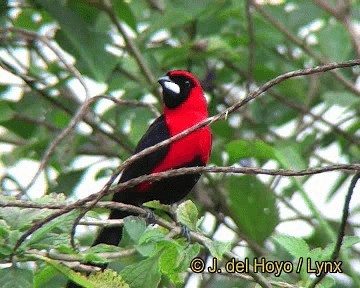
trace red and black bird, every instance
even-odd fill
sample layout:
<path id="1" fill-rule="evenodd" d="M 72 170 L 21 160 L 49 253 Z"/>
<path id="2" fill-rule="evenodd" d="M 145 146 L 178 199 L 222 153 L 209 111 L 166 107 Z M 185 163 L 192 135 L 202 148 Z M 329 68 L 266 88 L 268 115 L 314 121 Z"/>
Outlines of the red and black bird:
<path id="1" fill-rule="evenodd" d="M 134 154 L 163 141 L 195 125 L 208 117 L 207 106 L 201 85 L 197 79 L 189 72 L 180 70 L 169 71 L 166 76 L 162 77 L 158 81 L 162 87 L 162 91 L 164 106 L 162 115 L 155 120 L 140 140 L 135 150 Z M 119 182 L 122 183 L 134 178 L 144 175 L 166 171 L 172 169 L 184 167 L 205 166 L 209 160 L 212 140 L 210 128 L 206 126 L 195 131 L 186 136 L 143 157 L 131 164 L 124 170 Z M 113 196 L 113 201 L 129 204 L 139 205 L 152 200 L 158 200 L 164 204 L 170 204 L 180 201 L 188 194 L 200 178 L 200 173 L 167 178 L 153 183 L 143 183 L 135 187 L 120 191 Z M 122 238 L 122 227 L 105 227 L 100 232 L 92 246 L 100 243 L 117 246 Z M 108 219 L 121 219 L 130 215 L 127 211 L 112 210 Z M 69 280 L 67 288 L 81 287 Z"/>
<path id="2" fill-rule="evenodd" d="M 158 81 L 162 87 L 162 93 L 164 105 L 162 115 L 155 120 L 140 140 L 135 150 L 135 154 L 143 150 L 167 139 L 195 125 L 208 117 L 207 105 L 202 88 L 198 79 L 189 72 L 180 70 L 175 70 L 169 72 Z M 197 130 L 182 138 L 147 155 L 133 163 L 124 170 L 119 183 L 144 175 L 161 172 L 172 169 L 184 167 L 205 166 L 209 160 L 212 140 L 210 128 L 206 126 Z M 157 200 L 164 204 L 170 204 L 180 201 L 188 194 L 200 178 L 200 173 L 167 178 L 154 183 L 143 183 L 135 187 L 118 192 L 113 197 L 113 201 L 129 204 L 140 205 L 148 201 Z M 101 230 L 93 245 L 101 244 L 118 245 L 122 235 L 122 227 L 106 227 Z M 127 211 L 112 210 L 108 219 L 121 219 L 129 215 Z"/>

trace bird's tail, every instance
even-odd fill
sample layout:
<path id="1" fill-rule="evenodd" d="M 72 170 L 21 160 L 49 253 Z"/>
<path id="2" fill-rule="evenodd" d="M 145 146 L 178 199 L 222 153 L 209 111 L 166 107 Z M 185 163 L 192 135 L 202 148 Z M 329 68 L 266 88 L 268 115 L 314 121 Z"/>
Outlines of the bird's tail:
<path id="1" fill-rule="evenodd" d="M 93 246 L 100 244 L 105 244 L 117 246 L 122 238 L 123 231 L 123 227 L 121 226 L 111 226 L 102 228 L 92 245 Z M 131 215 L 129 212 L 117 210 L 112 210 L 109 216 L 109 219 L 122 219 L 126 217 Z"/>
<path id="2" fill-rule="evenodd" d="M 100 244 L 104 244 L 118 246 L 122 238 L 123 230 L 123 226 L 108 226 L 110 227 L 106 227 L 102 228 L 92 245 L 93 246 Z M 130 213 L 125 211 L 115 210 L 111 210 L 110 214 L 108 219 L 122 219 L 133 214 Z M 71 281 L 68 281 L 66 288 L 81 288 L 81 286 L 80 286 L 75 283 Z M 120 202 L 121 202 L 125 199 L 119 199 L 123 197 L 114 194 L 113 201 Z M 103 264 L 99 267 L 104 270 L 107 266 L 107 264 Z"/>

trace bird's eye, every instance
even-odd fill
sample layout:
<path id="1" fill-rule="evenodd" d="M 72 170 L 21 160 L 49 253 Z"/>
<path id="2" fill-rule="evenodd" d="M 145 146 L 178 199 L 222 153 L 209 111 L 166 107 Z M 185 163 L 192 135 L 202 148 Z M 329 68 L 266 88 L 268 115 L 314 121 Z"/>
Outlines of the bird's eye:
<path id="1" fill-rule="evenodd" d="M 185 85 L 188 87 L 190 87 L 191 83 L 189 80 L 185 80 Z"/>

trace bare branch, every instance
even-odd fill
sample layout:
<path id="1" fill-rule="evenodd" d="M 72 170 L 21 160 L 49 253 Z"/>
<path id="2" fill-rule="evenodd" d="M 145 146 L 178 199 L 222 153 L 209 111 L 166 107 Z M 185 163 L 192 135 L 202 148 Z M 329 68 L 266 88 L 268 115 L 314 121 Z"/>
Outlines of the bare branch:
<path id="1" fill-rule="evenodd" d="M 99 95 L 94 97 L 99 98 L 107 99 L 119 105 L 125 105 L 137 107 L 144 107 L 149 109 L 156 117 L 160 116 L 160 114 L 158 110 L 151 104 L 139 101 L 131 100 L 126 100 L 118 99 L 112 96 L 108 95 Z"/>

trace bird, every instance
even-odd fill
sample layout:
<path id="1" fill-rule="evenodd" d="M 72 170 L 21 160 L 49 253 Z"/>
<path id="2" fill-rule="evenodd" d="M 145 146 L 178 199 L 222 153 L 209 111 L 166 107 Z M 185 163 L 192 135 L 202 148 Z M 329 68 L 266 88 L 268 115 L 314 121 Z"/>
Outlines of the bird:
<path id="1" fill-rule="evenodd" d="M 202 88 L 198 79 L 188 71 L 174 70 L 169 72 L 157 81 L 162 86 L 163 114 L 154 121 L 137 145 L 135 154 L 175 135 L 197 124 L 208 117 L 207 105 Z M 200 166 L 205 166 L 209 161 L 212 140 L 210 128 L 207 126 L 195 131 L 181 139 L 159 149 L 135 162 L 125 169 L 119 182 L 122 183 L 139 176 L 161 172 L 176 168 Z M 172 204 L 180 201 L 189 193 L 200 178 L 200 173 L 167 178 L 153 183 L 144 183 L 132 188 L 120 191 L 113 196 L 112 201 L 135 205 L 139 205 L 152 200 L 158 200 L 163 204 Z M 117 246 L 122 236 L 122 227 L 105 227 L 98 235 L 93 245 L 102 243 Z M 112 210 L 108 219 L 122 219 L 129 215 L 127 211 Z"/>
<path id="2" fill-rule="evenodd" d="M 199 123 L 208 117 L 207 105 L 203 90 L 199 81 L 192 73 L 184 70 L 173 70 L 157 80 L 162 88 L 163 112 L 151 125 L 139 141 L 135 149 L 134 154 L 163 141 Z M 187 167 L 206 166 L 210 158 L 212 142 L 212 134 L 209 126 L 204 126 L 182 138 L 158 149 L 134 162 L 125 168 L 120 178 L 119 184 L 143 175 L 153 174 L 179 168 Z M 145 182 L 131 188 L 125 189 L 114 194 L 112 201 L 140 206 L 147 201 L 157 200 L 163 204 L 174 204 L 185 198 L 198 181 L 201 175 L 200 173 L 190 174 L 167 178 L 154 182 Z M 103 244 L 118 246 L 123 234 L 123 226 L 104 227 L 97 236 L 92 246 Z M 110 210 L 109 219 L 122 219 L 130 215 L 128 211 Z M 79 287 L 70 285 L 66 287 Z"/>

